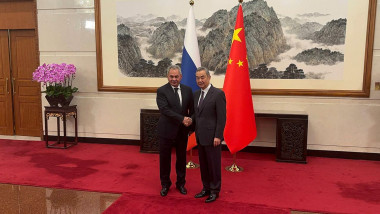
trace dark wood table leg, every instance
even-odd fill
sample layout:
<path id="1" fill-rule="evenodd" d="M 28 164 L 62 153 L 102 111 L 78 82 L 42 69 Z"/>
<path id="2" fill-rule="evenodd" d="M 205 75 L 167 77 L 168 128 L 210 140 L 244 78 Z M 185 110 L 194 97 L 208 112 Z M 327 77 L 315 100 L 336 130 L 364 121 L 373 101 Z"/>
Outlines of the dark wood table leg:
<path id="1" fill-rule="evenodd" d="M 46 111 L 44 115 L 45 119 L 44 117 L 45 121 L 45 132 L 46 142 L 46 146 L 47 148 L 49 144 L 48 143 L 48 123 Z"/>
<path id="2" fill-rule="evenodd" d="M 74 116 L 75 120 L 75 144 L 78 144 L 78 135 L 77 120 L 77 111 L 75 111 L 75 118 Z"/>
<path id="3" fill-rule="evenodd" d="M 64 131 L 63 129 L 64 135 L 64 140 L 63 138 L 64 142 L 64 148 L 67 148 L 66 141 L 66 113 L 63 113 L 63 127 Z"/>
<path id="4" fill-rule="evenodd" d="M 60 120 L 58 115 L 57 120 L 57 144 L 61 143 L 60 142 Z"/>

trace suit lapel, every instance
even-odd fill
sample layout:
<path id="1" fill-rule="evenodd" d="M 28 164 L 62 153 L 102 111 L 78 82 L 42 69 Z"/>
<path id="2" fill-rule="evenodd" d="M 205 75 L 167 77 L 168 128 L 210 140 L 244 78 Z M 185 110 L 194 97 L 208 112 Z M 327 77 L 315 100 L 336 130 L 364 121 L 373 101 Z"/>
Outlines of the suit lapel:
<path id="1" fill-rule="evenodd" d="M 169 99 L 172 101 L 170 102 L 175 102 L 176 99 L 175 96 L 172 86 L 168 83 L 166 88 L 168 89 L 166 89 L 169 96 Z"/>
<path id="2" fill-rule="evenodd" d="M 212 95 L 214 92 L 214 88 L 211 84 L 211 86 L 209 90 L 204 98 L 202 105 L 200 106 L 199 106 L 198 110 L 200 114 L 204 108 L 204 107 L 209 100 L 211 99 Z M 198 97 L 199 99 L 200 94 Z"/>
<path id="3" fill-rule="evenodd" d="M 181 106 L 181 111 L 187 110 L 185 109 L 184 108 L 185 104 L 184 101 L 187 100 L 187 94 L 185 92 L 185 86 L 184 88 L 182 84 L 180 84 L 181 90 L 180 89 L 181 94 L 182 102 L 181 104 L 183 104 L 179 106 Z"/>
<path id="4" fill-rule="evenodd" d="M 200 89 L 198 92 L 197 90 L 194 94 L 194 107 L 195 111 L 198 111 L 198 103 L 201 91 Z"/>
<path id="5" fill-rule="evenodd" d="M 170 103 L 173 103 L 176 107 L 177 105 L 177 99 L 173 89 L 171 85 L 168 82 L 166 89 L 167 87 L 166 91 L 167 89 L 168 98 L 170 101 Z M 180 111 L 181 111 L 181 107 L 179 106 L 176 108 Z"/>

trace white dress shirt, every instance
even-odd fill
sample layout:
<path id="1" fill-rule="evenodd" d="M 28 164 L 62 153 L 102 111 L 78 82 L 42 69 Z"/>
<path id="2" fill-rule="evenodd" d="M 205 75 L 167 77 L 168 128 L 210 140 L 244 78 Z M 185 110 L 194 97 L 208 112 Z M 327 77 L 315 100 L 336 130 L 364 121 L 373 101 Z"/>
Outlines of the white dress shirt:
<path id="1" fill-rule="evenodd" d="M 181 89 L 179 84 L 177 88 L 178 88 L 178 93 L 180 101 L 180 105 L 182 106 L 182 102 Z M 175 88 L 174 90 L 175 87 L 172 86 L 174 92 L 175 92 Z"/>
<path id="2" fill-rule="evenodd" d="M 208 87 L 207 86 L 204 90 L 202 89 L 201 88 L 201 93 L 199 98 L 198 100 L 198 104 L 199 106 L 199 102 L 201 98 L 202 90 L 204 94 L 204 100 L 211 86 L 211 84 L 209 84 Z"/>

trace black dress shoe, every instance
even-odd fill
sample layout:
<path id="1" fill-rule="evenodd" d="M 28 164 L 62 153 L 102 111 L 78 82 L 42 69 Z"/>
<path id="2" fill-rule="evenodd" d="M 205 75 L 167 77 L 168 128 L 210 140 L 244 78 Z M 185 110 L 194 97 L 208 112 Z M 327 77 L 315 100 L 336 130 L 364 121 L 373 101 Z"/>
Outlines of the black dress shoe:
<path id="1" fill-rule="evenodd" d="M 211 193 L 207 199 L 206 198 L 205 203 L 210 203 L 216 201 L 216 200 L 219 196 L 219 194 L 217 193 Z"/>
<path id="2" fill-rule="evenodd" d="M 181 194 L 186 195 L 187 193 L 187 189 L 183 186 L 178 186 L 177 188 Z"/>
<path id="3" fill-rule="evenodd" d="M 166 196 L 168 194 L 169 188 L 167 187 L 163 187 L 160 192 L 161 197 L 162 196 Z"/>
<path id="4" fill-rule="evenodd" d="M 200 198 L 210 195 L 210 192 L 206 190 L 202 190 L 202 191 L 194 196 L 196 198 Z"/>

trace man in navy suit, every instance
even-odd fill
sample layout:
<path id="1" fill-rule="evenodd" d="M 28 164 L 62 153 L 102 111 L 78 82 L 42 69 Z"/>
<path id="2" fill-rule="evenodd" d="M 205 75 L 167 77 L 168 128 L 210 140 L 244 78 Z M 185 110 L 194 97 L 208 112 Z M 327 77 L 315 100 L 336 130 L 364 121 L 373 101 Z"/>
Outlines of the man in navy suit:
<path id="1" fill-rule="evenodd" d="M 195 125 L 196 140 L 198 147 L 201 176 L 203 187 L 201 192 L 195 195 L 195 198 L 208 197 L 205 201 L 207 203 L 213 202 L 218 198 L 221 187 L 221 143 L 223 139 L 223 134 L 226 121 L 226 99 L 223 91 L 212 86 L 210 82 L 211 77 L 208 69 L 204 67 L 199 67 L 196 72 L 196 79 L 197 85 L 202 89 L 194 92 L 194 105 L 195 113 L 193 117 Z"/>
<path id="2" fill-rule="evenodd" d="M 172 183 L 170 179 L 171 163 L 171 152 L 173 146 L 176 150 L 176 172 L 177 176 L 176 187 L 181 194 L 187 194 L 187 191 L 185 187 L 186 165 L 186 155 L 187 143 L 189 131 L 189 127 L 192 123 L 192 119 L 190 117 L 194 111 L 194 105 L 192 89 L 186 85 L 180 84 L 182 78 L 181 69 L 178 65 L 168 66 L 167 73 L 168 83 L 159 88 L 158 87 L 156 101 L 160 112 L 160 116 L 158 124 L 158 129 L 160 152 L 160 177 L 162 188 L 160 192 L 161 196 L 166 196 Z"/>

